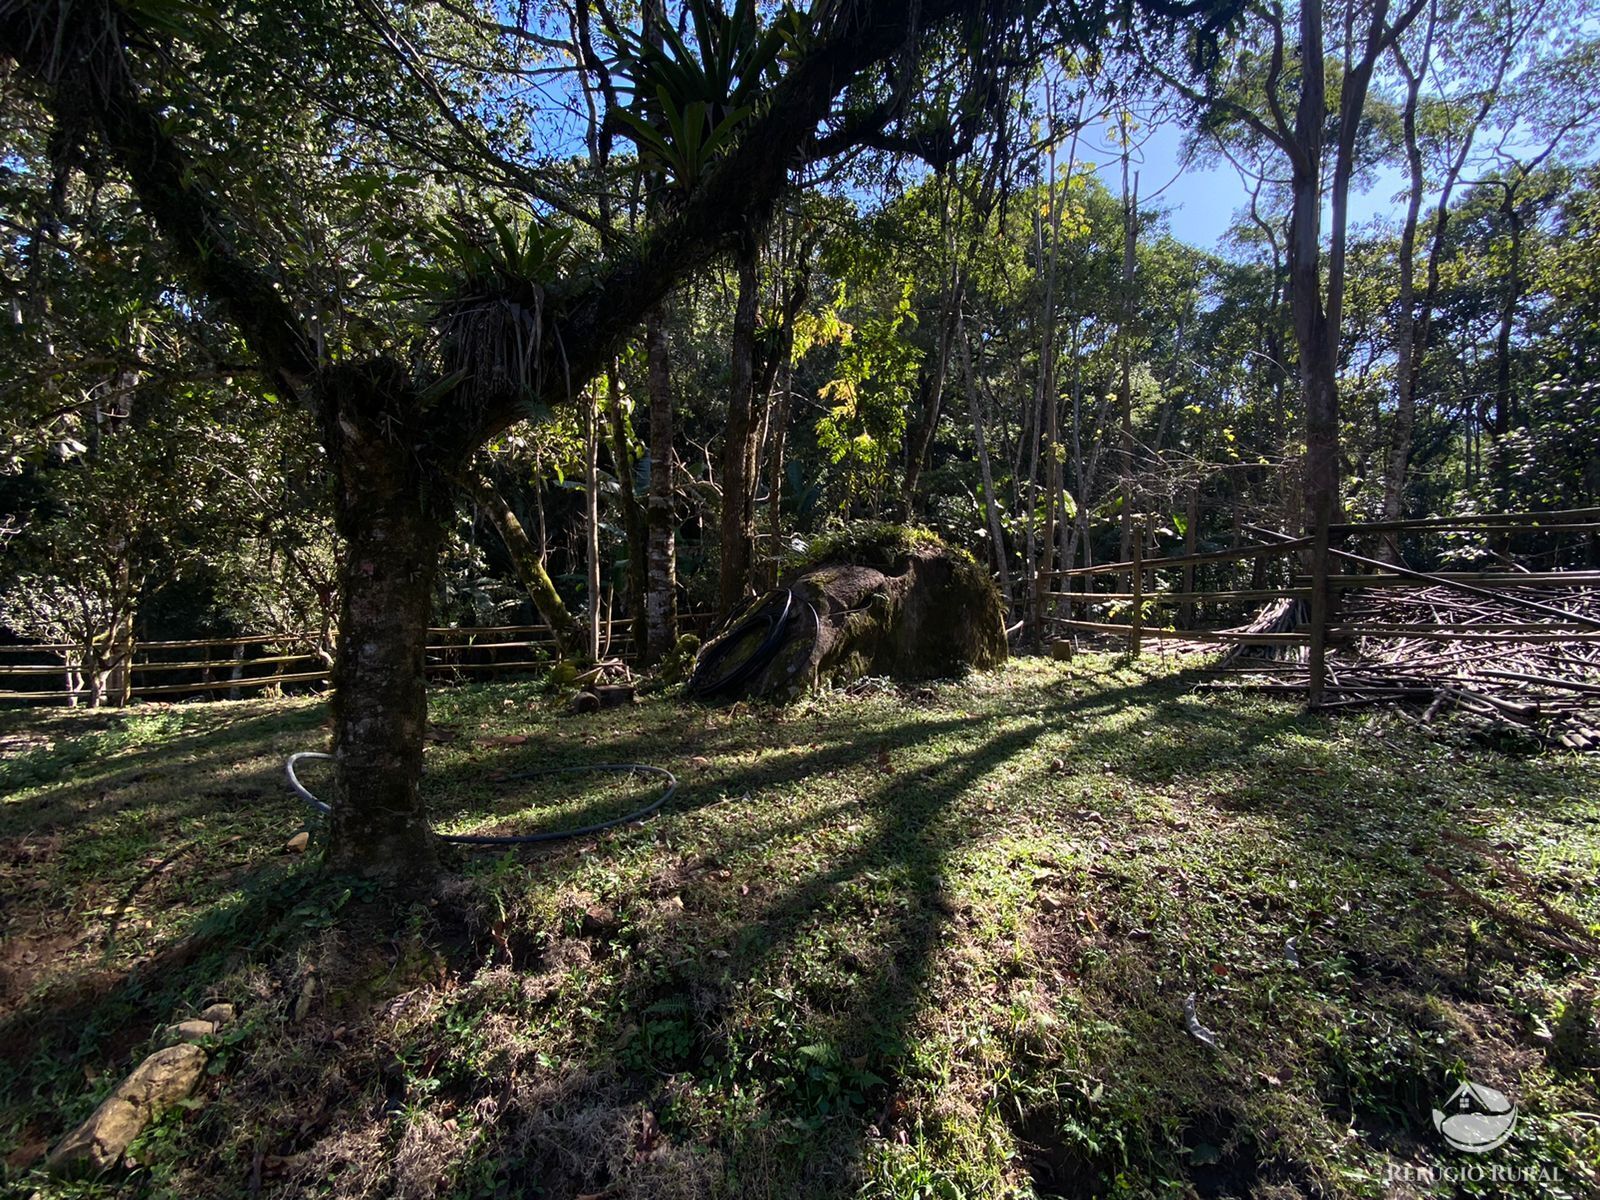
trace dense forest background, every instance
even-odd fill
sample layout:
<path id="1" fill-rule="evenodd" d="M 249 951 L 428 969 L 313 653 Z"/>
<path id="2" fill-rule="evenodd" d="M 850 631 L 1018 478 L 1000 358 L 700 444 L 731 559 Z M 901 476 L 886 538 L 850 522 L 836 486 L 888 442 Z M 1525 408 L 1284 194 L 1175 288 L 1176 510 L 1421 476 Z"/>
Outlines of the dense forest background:
<path id="1" fill-rule="evenodd" d="M 775 578 L 782 556 L 839 522 L 871 518 L 925 524 L 989 562 L 1017 619 L 1035 620 L 1035 577 L 1049 568 L 1125 558 L 1139 517 L 1150 539 L 1202 548 L 1235 544 L 1248 525 L 1305 526 L 1307 410 L 1293 308 L 1297 146 L 1286 113 L 1303 82 L 1291 52 L 1297 13 L 1255 13 L 1195 70 L 1167 32 L 1112 39 L 1089 52 L 1057 43 L 1024 65 L 997 66 L 952 40 L 926 58 L 900 131 L 815 167 L 741 234 L 737 251 L 689 277 L 568 405 L 529 398 L 460 479 L 432 606 L 438 624 L 638 619 L 647 659 L 671 644 L 671 608 L 721 611 Z M 487 9 L 378 10 L 310 7 L 299 20 L 246 6 L 234 25 L 174 11 L 149 23 L 170 84 L 162 119 L 242 216 L 238 239 L 298 281 L 290 300 L 327 362 L 377 350 L 414 360 L 437 354 L 441 313 L 470 344 L 474 288 L 497 304 L 538 303 L 538 281 L 582 263 L 674 200 L 674 186 L 718 154 L 716 114 L 698 99 L 709 141 L 682 146 L 643 88 L 604 117 L 628 73 L 708 61 L 703 75 L 674 85 L 728 90 L 726 123 L 775 51 L 750 5 L 697 30 L 681 14 L 663 49 L 618 33 L 603 53 L 589 43 L 606 14 L 555 8 L 507 25 Z M 1399 15 L 1351 4 L 1346 34 L 1367 18 L 1388 31 L 1375 53 L 1355 35 L 1327 48 L 1328 109 L 1318 187 L 1334 339 L 1339 507 L 1352 517 L 1586 507 L 1600 494 L 1596 192 L 1590 91 L 1597 47 L 1581 4 L 1427 1 Z M 123 173 L 65 117 L 12 80 L 4 94 L 11 139 L 0 176 L 4 294 L 0 617 L 10 636 L 108 648 L 139 638 L 316 631 L 331 658 L 341 569 L 328 460 L 316 427 L 161 245 Z M 1188 246 L 1169 232 L 1160 181 L 1141 172 L 1144 140 L 1177 123 L 1195 161 L 1236 168 L 1250 197 L 1219 248 Z M 1387 216 L 1342 229 L 1349 188 L 1400 180 Z M 483 329 L 467 371 L 522 352 Z M 535 281 L 523 301 L 505 296 L 507 280 Z"/>

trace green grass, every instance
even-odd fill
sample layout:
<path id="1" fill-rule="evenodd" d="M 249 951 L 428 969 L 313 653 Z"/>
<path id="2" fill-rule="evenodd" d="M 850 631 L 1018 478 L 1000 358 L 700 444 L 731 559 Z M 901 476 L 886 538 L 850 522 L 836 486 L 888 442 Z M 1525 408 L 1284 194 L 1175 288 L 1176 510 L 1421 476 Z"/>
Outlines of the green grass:
<path id="1" fill-rule="evenodd" d="M 1325 719 L 1264 699 L 1206 695 L 1178 669 L 1089 658 L 1068 665 L 1029 659 L 955 685 L 828 694 L 787 709 L 707 710 L 668 698 L 570 719 L 535 684 L 460 688 L 435 694 L 426 786 L 441 825 L 457 830 L 551 827 L 631 808 L 650 789 L 619 780 L 506 778 L 537 767 L 633 759 L 677 771 L 681 793 L 648 824 L 519 853 L 462 853 L 437 896 L 401 904 L 280 852 L 304 816 L 280 779 L 283 756 L 325 741 L 322 706 L 306 699 L 84 713 L 0 714 L 5 989 L 0 1020 L 0 1143 L 6 1188 L 45 1200 L 103 1192 L 44 1179 L 36 1155 L 104 1096 L 162 1023 L 220 997 L 242 1009 L 195 1107 L 170 1114 L 143 1138 L 118 1195 L 689 1196 L 1583 1196 L 1594 1192 L 1600 1145 L 1593 1021 L 1582 1000 L 1600 980 L 1583 932 L 1600 933 L 1600 767 L 1573 756 L 1509 757 L 1385 712 Z M 1429 1110 L 1466 1077 L 1506 1090 L 1522 1108 L 1514 1140 L 1477 1164 L 1542 1171 L 1544 1182 L 1384 1185 L 1394 1170 L 1465 1165 L 1433 1132 Z M 1190 993 L 1220 1050 L 1187 1035 L 1181 1009 Z M 1463 902 L 1429 868 L 1441 869 L 1483 903 Z"/>

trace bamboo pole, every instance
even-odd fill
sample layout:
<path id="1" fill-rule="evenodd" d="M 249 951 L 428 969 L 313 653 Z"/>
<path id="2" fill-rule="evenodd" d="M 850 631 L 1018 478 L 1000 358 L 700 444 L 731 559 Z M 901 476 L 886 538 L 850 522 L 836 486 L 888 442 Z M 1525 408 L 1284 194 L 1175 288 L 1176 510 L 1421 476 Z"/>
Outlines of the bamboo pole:
<path id="1" fill-rule="evenodd" d="M 1254 645 L 1306 645 L 1309 639 L 1306 633 L 1266 633 L 1225 630 L 1182 630 L 1151 627 L 1141 630 L 1141 636 L 1165 640 Z M 1129 625 L 1050 618 L 1059 627 L 1078 632 L 1097 633 L 1123 638 L 1129 637 Z"/>
<path id="2" fill-rule="evenodd" d="M 1309 599 L 1310 587 L 1292 587 L 1217 591 L 1181 591 L 1153 593 L 1145 597 L 1147 603 L 1162 605 L 1178 604 L 1190 602 L 1220 603 L 1286 598 Z M 1044 597 L 1065 600 L 1070 604 L 1106 601 L 1125 601 L 1134 599 L 1134 593 L 1108 592 L 1091 593 L 1046 591 Z"/>
<path id="3" fill-rule="evenodd" d="M 1600 507 L 1534 513 L 1495 513 L 1369 522 L 1344 522 L 1331 524 L 1330 529 L 1339 535 L 1385 532 L 1400 532 L 1426 530 L 1467 530 L 1501 532 L 1507 529 L 1531 529 L 1574 532 L 1591 530 L 1600 519 Z"/>
<path id="4" fill-rule="evenodd" d="M 1550 572 L 1427 572 L 1428 579 L 1444 586 L 1450 583 L 1471 583 L 1493 591 L 1498 595 L 1502 589 L 1517 588 L 1537 589 L 1546 588 L 1565 589 L 1600 586 L 1600 571 L 1554 571 Z M 1390 588 L 1415 588 L 1418 581 L 1412 576 L 1387 571 L 1337 576 L 1334 582 L 1336 589 L 1343 591 Z"/>
<path id="5" fill-rule="evenodd" d="M 1382 562 L 1346 551 L 1334 549 L 1330 552 L 1334 557 L 1363 566 L 1379 568 L 1432 585 L 1442 586 L 1480 597 L 1498 600 L 1559 618 L 1566 622 L 1582 624 L 1589 627 L 1600 629 L 1600 620 L 1551 605 L 1457 580 Z"/>
<path id="6" fill-rule="evenodd" d="M 1389 627 L 1381 626 L 1343 626 L 1340 633 L 1348 638 L 1362 637 L 1445 642 L 1522 643 L 1576 643 L 1600 641 L 1600 632 L 1593 631 L 1579 632 L 1567 631 L 1539 632 L 1484 632 L 1455 629 L 1423 630 L 1413 627 Z"/>
<path id="7" fill-rule="evenodd" d="M 1515 595 L 1474 585 L 1452 577 L 1387 563 L 1342 550 L 1329 548 L 1328 555 L 1342 560 L 1434 586 L 1440 586 L 1483 598 L 1496 600 L 1561 618 L 1565 622 L 1582 624 L 1592 628 L 1600 628 L 1600 619 L 1577 613 Z M 1283 546 L 1288 544 L 1288 537 L 1265 529 L 1252 529 L 1253 532 L 1284 538 Z M 1517 586 L 1519 576 L 1509 575 L 1507 586 Z M 1313 607 L 1317 598 L 1313 595 Z M 1312 587 L 1316 588 L 1315 576 Z"/>
<path id="8" fill-rule="evenodd" d="M 1149 570 L 1154 571 L 1194 564 L 1221 562 L 1262 556 L 1279 557 L 1294 550 L 1309 547 L 1313 539 L 1306 537 L 1265 545 L 1255 544 L 1221 550 L 1149 560 L 1143 564 Z M 1124 561 L 1049 572 L 1051 578 L 1068 578 L 1105 573 L 1130 571 L 1134 564 L 1130 561 Z"/>
<path id="9" fill-rule="evenodd" d="M 132 694 L 134 698 L 153 695 L 186 694 L 232 689 L 236 687 L 242 689 L 278 685 L 286 683 L 319 681 L 327 678 L 331 672 L 324 669 L 319 671 L 278 674 L 235 680 L 223 680 L 204 683 L 150 685 L 134 688 Z"/>
<path id="10" fill-rule="evenodd" d="M 551 628 L 546 624 L 518 625 L 451 627 L 431 627 L 426 631 L 430 635 L 464 635 L 470 637 L 492 633 L 536 632 L 549 633 Z"/>

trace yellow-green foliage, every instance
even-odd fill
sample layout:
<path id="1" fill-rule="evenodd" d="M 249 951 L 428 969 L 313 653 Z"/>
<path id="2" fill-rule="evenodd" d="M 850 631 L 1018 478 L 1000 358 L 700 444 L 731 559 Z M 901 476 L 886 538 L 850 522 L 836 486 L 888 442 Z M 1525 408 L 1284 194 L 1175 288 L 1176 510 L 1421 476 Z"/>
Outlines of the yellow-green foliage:
<path id="1" fill-rule="evenodd" d="M 663 657 L 660 668 L 660 677 L 662 682 L 669 686 L 681 683 L 686 679 L 692 670 L 701 645 L 699 637 L 692 634 L 684 634 L 679 637 L 673 649 Z"/>

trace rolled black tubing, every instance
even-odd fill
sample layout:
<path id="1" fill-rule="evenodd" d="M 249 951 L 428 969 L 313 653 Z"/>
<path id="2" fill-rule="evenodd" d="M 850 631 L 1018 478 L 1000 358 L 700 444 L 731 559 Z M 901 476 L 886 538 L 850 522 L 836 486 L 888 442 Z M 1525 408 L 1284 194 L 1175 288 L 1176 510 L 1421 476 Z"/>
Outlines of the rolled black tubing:
<path id="1" fill-rule="evenodd" d="M 713 682 L 708 682 L 694 688 L 695 695 L 709 697 L 731 690 L 740 685 L 767 665 L 775 654 L 793 605 L 794 593 L 791 589 L 784 589 L 782 610 L 776 618 L 769 618 L 770 623 L 766 637 L 757 648 L 744 662 Z M 730 640 L 745 625 L 755 623 L 766 604 L 760 604 L 752 612 L 717 637 Z"/>

